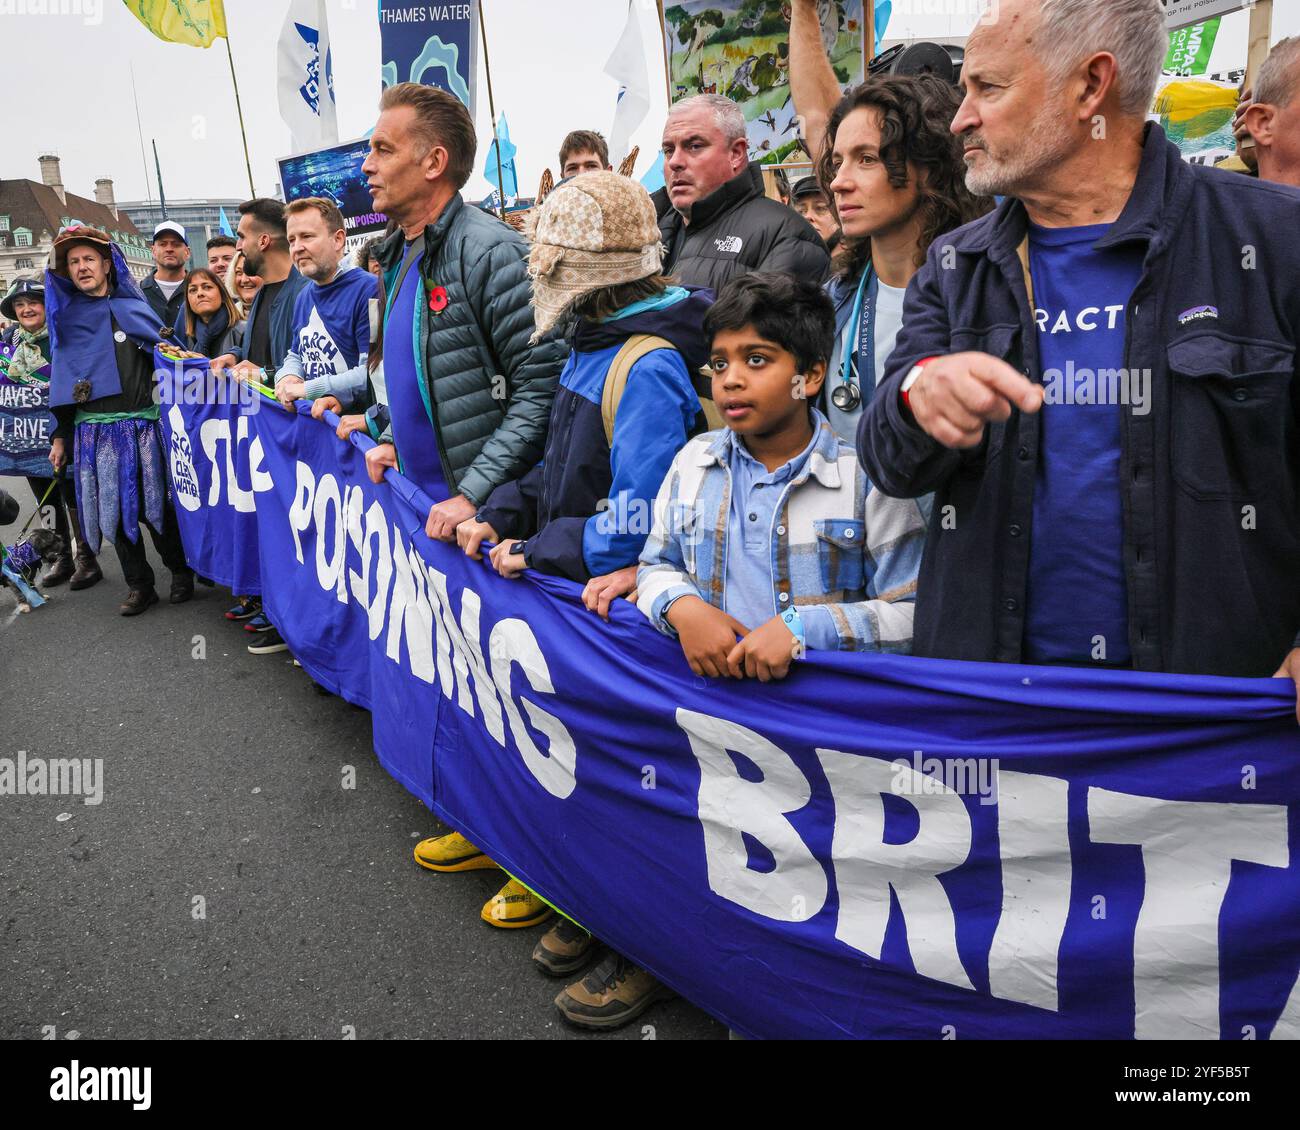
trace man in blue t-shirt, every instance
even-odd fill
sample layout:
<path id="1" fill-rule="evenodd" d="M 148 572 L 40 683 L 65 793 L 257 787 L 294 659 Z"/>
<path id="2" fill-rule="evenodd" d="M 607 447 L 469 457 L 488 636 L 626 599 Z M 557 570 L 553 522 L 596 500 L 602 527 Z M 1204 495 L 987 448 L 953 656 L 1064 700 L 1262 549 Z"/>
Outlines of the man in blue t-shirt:
<path id="1" fill-rule="evenodd" d="M 1131 662 L 1127 623 L 1128 606 L 1123 557 L 1123 511 L 1120 481 L 1122 411 L 1149 412 L 1149 380 L 1133 379 L 1126 368 L 1126 309 L 1142 272 L 1143 249 L 1130 243 L 1098 251 L 1095 245 L 1111 230 L 1108 224 L 1053 228 L 1029 224 L 1029 256 L 1044 394 L 1039 455 L 1033 501 L 1024 646 L 1025 660 L 1036 663 L 1089 663 L 1128 667 Z"/>
<path id="2" fill-rule="evenodd" d="M 275 376 L 276 397 L 287 407 L 299 399 L 336 398 L 343 409 L 361 409 L 367 398 L 367 360 L 370 344 L 370 303 L 378 294 L 377 279 L 367 271 L 340 266 L 344 254 L 345 236 L 343 216 L 331 200 L 315 197 L 296 200 L 285 208 L 291 258 L 298 271 L 312 282 L 296 297 L 292 322 L 292 346 Z"/>

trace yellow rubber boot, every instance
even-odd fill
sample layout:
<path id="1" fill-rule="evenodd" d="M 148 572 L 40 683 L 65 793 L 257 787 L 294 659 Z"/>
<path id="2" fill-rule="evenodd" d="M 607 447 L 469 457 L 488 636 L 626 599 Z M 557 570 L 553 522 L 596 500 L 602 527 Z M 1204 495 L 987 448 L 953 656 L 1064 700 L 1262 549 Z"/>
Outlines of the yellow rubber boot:
<path id="1" fill-rule="evenodd" d="M 415 861 L 424 868 L 442 872 L 454 872 L 498 868 L 497 864 L 459 833 L 453 832 L 442 836 L 424 839 L 417 844 L 414 850 Z"/>
<path id="2" fill-rule="evenodd" d="M 516 880 L 511 879 L 482 907 L 481 918 L 492 926 L 505 929 L 528 928 L 539 924 L 550 918 L 554 913 L 553 909 Z"/>

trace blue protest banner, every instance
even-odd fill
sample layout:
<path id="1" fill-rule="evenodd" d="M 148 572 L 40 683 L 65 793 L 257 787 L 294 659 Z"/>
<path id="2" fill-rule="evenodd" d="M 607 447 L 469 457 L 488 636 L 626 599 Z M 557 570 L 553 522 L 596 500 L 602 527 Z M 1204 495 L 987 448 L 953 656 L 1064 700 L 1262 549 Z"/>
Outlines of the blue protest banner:
<path id="1" fill-rule="evenodd" d="M 424 565 L 408 548 L 412 530 L 423 527 L 424 515 L 403 504 L 388 485 L 369 483 L 362 453 L 372 442 L 361 434 L 345 445 L 331 434 L 338 418 L 328 412 L 324 423 L 311 421 L 301 401 L 302 418 L 271 410 L 258 415 L 273 490 L 259 508 L 261 553 L 265 572 L 264 607 L 309 675 L 327 689 L 373 712 L 375 752 L 387 771 L 427 805 L 433 804 L 433 745 L 438 733 L 438 705 L 430 688 L 433 634 Z"/>
<path id="2" fill-rule="evenodd" d="M 578 585 L 532 574 L 511 582 L 422 533 L 430 500 L 394 471 L 376 486 L 365 475 L 362 436 L 341 444 L 325 423 L 264 410 L 254 418 L 273 488 L 257 497 L 265 599 L 276 624 L 314 678 L 373 710 L 375 746 L 388 771 L 520 880 L 697 1004 L 752 1037 L 1049 1038 L 1300 1038 L 1300 736 L 1290 682 L 1028 667 L 813 652 L 780 685 L 695 678 L 674 643 L 653 630 L 630 603 L 617 602 L 608 625 L 581 607 Z"/>
<path id="3" fill-rule="evenodd" d="M 395 0 L 379 0 L 378 14 L 381 39 L 382 85 L 386 87 L 407 81 L 439 87 L 457 96 L 474 115 L 477 71 L 477 2 L 414 5 Z"/>
<path id="4" fill-rule="evenodd" d="M 12 341 L 0 340 L 0 475 L 48 476 L 52 473 L 48 457 L 56 423 L 49 409 L 49 364 L 20 379 L 10 377 L 9 366 L 16 347 Z"/>
<path id="5" fill-rule="evenodd" d="M 188 562 L 197 572 L 243 596 L 262 593 L 256 513 L 258 495 L 272 486 L 263 465 L 263 443 L 252 422 L 259 411 L 284 412 L 247 386 L 209 373 L 207 359 L 171 360 L 155 350 L 155 378 L 177 518 Z"/>

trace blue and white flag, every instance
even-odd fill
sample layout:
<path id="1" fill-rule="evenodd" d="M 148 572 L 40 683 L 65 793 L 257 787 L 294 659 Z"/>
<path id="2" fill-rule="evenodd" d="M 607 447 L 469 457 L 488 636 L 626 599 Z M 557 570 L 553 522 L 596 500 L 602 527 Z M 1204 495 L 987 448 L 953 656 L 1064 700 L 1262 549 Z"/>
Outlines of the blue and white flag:
<path id="1" fill-rule="evenodd" d="M 232 228 L 229 220 L 223 206 L 220 207 L 219 226 L 221 234 L 231 237 L 235 237 L 235 232 Z"/>
<path id="2" fill-rule="evenodd" d="M 503 186 L 507 204 L 513 198 L 518 196 L 518 183 L 514 159 L 518 149 L 511 141 L 506 117 L 503 110 L 498 121 L 495 141 L 488 141 L 488 155 L 483 175 L 498 192 Z M 498 176 L 498 166 L 502 170 Z"/>
<path id="3" fill-rule="evenodd" d="M 619 41 L 605 66 L 605 73 L 619 82 L 620 86 L 614 120 L 608 144 L 610 158 L 615 167 L 625 158 L 630 150 L 633 133 L 646 117 L 650 107 L 650 82 L 639 21 L 638 7 L 629 0 L 627 22 Z"/>
<path id="4" fill-rule="evenodd" d="M 293 153 L 304 152 L 335 144 L 339 141 L 326 8 L 324 0 L 291 0 L 279 40 L 277 57 L 278 97 L 281 116 L 291 131 Z"/>

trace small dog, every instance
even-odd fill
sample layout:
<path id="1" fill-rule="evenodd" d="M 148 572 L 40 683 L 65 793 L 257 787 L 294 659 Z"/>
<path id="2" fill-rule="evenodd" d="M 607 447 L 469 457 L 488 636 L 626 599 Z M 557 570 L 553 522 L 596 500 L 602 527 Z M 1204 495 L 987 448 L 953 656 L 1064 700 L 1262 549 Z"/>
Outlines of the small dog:
<path id="1" fill-rule="evenodd" d="M 0 569 L 0 586 L 14 588 L 18 595 L 18 611 L 25 612 L 45 604 L 47 599 L 37 589 L 37 580 L 42 564 L 49 565 L 55 563 L 65 550 L 63 540 L 56 532 L 37 528 L 15 545 L 5 549 L 3 565 Z"/>

